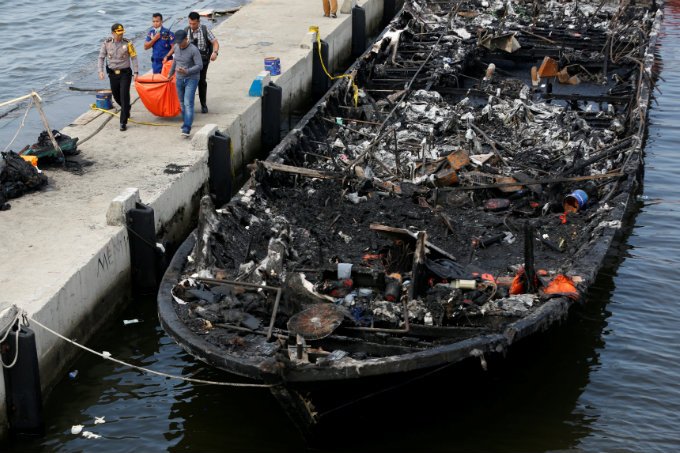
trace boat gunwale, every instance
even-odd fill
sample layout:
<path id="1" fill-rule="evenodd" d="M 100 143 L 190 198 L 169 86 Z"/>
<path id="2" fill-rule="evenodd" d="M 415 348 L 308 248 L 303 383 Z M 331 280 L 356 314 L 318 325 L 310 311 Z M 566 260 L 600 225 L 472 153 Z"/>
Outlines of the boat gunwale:
<path id="1" fill-rule="evenodd" d="M 289 382 L 329 381 L 383 375 L 424 369 L 489 353 L 502 353 L 515 342 L 547 328 L 566 317 L 574 301 L 565 297 L 550 299 L 526 316 L 507 325 L 501 333 L 487 334 L 415 352 L 373 359 L 341 361 L 325 367 L 311 365 L 289 369 L 277 376 L 253 363 L 226 353 L 189 329 L 179 317 L 175 309 L 172 288 L 179 282 L 188 257 L 196 241 L 195 229 L 179 248 L 173 257 L 160 285 L 157 299 L 159 318 L 163 328 L 180 346 L 193 356 L 210 365 L 238 375 L 257 380 L 279 379 Z M 629 176 L 618 198 L 626 197 L 614 209 L 618 211 L 616 218 L 623 221 L 632 208 L 634 197 L 641 186 L 643 166 L 643 140 L 647 130 L 646 126 L 630 136 L 639 138 L 633 147 L 628 149 L 639 157 L 624 171 Z M 600 271 L 619 229 L 605 228 L 596 241 L 591 241 L 583 247 L 593 246 L 600 253 L 586 253 L 573 262 L 573 268 L 582 272 L 584 287 L 589 287 Z M 281 158 L 281 154 L 295 137 L 317 113 L 321 105 L 339 90 L 343 80 L 338 80 L 328 91 L 307 113 L 267 157 L 269 161 Z M 650 75 L 655 59 L 654 53 L 663 17 L 663 2 L 659 2 L 654 21 L 651 28 L 642 71 Z M 640 115 L 639 121 L 646 121 L 652 92 L 651 76 L 642 78 L 641 89 L 638 96 Z M 346 72 L 351 72 L 370 51 L 370 47 Z M 377 42 L 389 29 L 389 24 L 376 39 Z"/>

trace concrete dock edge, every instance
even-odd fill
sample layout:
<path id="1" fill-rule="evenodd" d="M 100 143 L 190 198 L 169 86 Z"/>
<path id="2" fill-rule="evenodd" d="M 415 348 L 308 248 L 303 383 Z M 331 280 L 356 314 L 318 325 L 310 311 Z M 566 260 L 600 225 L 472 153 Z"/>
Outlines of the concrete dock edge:
<path id="1" fill-rule="evenodd" d="M 65 128 L 62 132 L 71 136 L 92 137 L 80 146 L 81 157 L 94 162 L 81 176 L 58 170 L 48 171 L 50 191 L 30 194 L 12 201 L 12 210 L 0 214 L 0 231 L 7 232 L 0 248 L 0 322 L 10 314 L 10 307 L 15 304 L 32 318 L 83 344 L 130 300 L 130 257 L 128 232 L 124 222 L 124 212 L 140 200 L 154 209 L 156 229 L 160 237 L 177 242 L 188 232 L 194 221 L 200 197 L 207 191 L 208 169 L 208 138 L 217 131 L 230 135 L 234 151 L 232 164 L 236 173 L 242 172 L 259 151 L 261 127 L 261 99 L 248 97 L 247 88 L 252 79 L 262 68 L 263 57 L 273 55 L 281 56 L 282 74 L 272 80 L 283 89 L 282 111 L 287 111 L 304 102 L 311 95 L 312 51 L 299 46 L 311 25 L 319 25 L 322 38 L 328 43 L 332 71 L 338 71 L 337 62 L 348 61 L 351 50 L 351 15 L 340 14 L 337 19 L 323 18 L 320 4 L 311 1 L 294 4 L 280 0 L 255 0 L 213 30 L 222 45 L 219 59 L 212 63 L 208 71 L 208 97 L 210 115 L 197 114 L 191 141 L 179 137 L 179 120 L 153 117 L 139 101 L 133 105 L 131 124 L 127 132 L 121 133 L 115 119 L 106 124 L 109 114 L 93 115 L 90 121 Z M 44 397 L 63 376 L 79 350 L 34 325 Z M 383 13 L 383 0 L 358 1 L 366 11 L 368 35 L 377 33 Z M 0 437 L 8 433 L 3 377 L 0 373 Z M 273 16 L 286 27 L 270 27 Z"/>

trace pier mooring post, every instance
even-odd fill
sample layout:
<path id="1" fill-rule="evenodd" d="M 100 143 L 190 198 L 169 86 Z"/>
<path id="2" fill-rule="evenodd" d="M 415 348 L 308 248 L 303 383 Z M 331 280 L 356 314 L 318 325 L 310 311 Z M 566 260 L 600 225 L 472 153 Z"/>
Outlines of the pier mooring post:
<path id="1" fill-rule="evenodd" d="M 282 102 L 282 88 L 272 82 L 270 82 L 263 90 L 261 119 L 262 123 L 261 130 L 262 152 L 269 153 L 280 141 L 281 112 Z"/>
<path id="2" fill-rule="evenodd" d="M 361 7 L 357 5 L 351 9 L 352 21 L 352 31 L 351 54 L 353 59 L 356 59 L 361 56 L 366 49 L 366 11 Z"/>
<path id="3" fill-rule="evenodd" d="M 324 64 L 330 73 L 331 67 L 329 60 L 329 48 L 328 43 L 323 40 L 315 41 L 312 49 L 313 55 L 312 80 L 312 100 L 316 101 L 322 97 L 329 88 L 329 84 L 330 80 L 324 69 Z M 320 52 L 319 49 L 319 43 L 320 45 Z"/>
<path id="4" fill-rule="evenodd" d="M 157 276 L 157 253 L 154 210 L 149 206 L 136 201 L 135 207 L 129 210 L 126 215 L 129 238 L 133 291 L 142 294 L 153 294 L 156 290 L 158 281 Z"/>
<path id="5" fill-rule="evenodd" d="M 23 325 L 18 320 L 6 329 L 0 331 L 0 337 L 7 337 L 0 345 L 2 356 L 5 388 L 7 415 L 11 437 L 35 437 L 44 435 L 44 425 L 41 387 L 35 337 L 35 333 L 28 327 Z"/>
<path id="6" fill-rule="evenodd" d="M 217 131 L 208 138 L 208 146 L 209 188 L 215 207 L 220 207 L 229 201 L 231 197 L 233 180 L 232 157 L 232 142 L 230 136 Z"/>

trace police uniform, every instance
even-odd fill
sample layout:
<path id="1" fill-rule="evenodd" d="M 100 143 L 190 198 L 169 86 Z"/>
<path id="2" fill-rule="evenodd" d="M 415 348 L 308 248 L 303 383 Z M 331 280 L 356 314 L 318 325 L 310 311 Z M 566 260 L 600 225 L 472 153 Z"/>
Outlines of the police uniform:
<path id="1" fill-rule="evenodd" d="M 123 38 L 117 42 L 113 37 L 109 37 L 102 43 L 99 55 L 99 72 L 104 72 L 105 58 L 107 62 L 106 69 L 109 77 L 112 94 L 116 102 L 121 108 L 120 119 L 121 129 L 124 130 L 129 117 L 130 107 L 130 89 L 133 73 L 138 75 L 138 69 L 137 54 L 133 44 L 130 40 Z"/>
<path id="2" fill-rule="evenodd" d="M 159 32 L 161 36 L 152 46 L 152 55 L 151 59 L 152 63 L 152 70 L 154 74 L 162 73 L 163 61 L 164 57 L 166 56 L 172 47 L 175 38 L 173 33 L 168 29 L 162 26 Z M 155 28 L 151 28 L 147 34 L 146 38 L 146 42 L 151 42 L 156 34 Z"/>

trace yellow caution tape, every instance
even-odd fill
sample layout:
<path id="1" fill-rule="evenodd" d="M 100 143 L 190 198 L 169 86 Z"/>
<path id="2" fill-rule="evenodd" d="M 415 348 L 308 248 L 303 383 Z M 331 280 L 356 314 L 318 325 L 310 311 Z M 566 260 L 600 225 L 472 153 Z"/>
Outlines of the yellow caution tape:
<path id="1" fill-rule="evenodd" d="M 341 78 L 348 78 L 350 82 L 354 92 L 353 97 L 355 107 L 359 106 L 358 105 L 358 87 L 355 82 L 353 76 L 348 74 L 344 74 L 337 76 L 332 76 L 328 71 L 323 60 L 321 49 L 321 42 L 319 30 L 319 26 L 310 26 L 308 31 L 316 33 L 317 47 L 322 67 L 324 71 L 330 80 L 335 80 Z"/>

